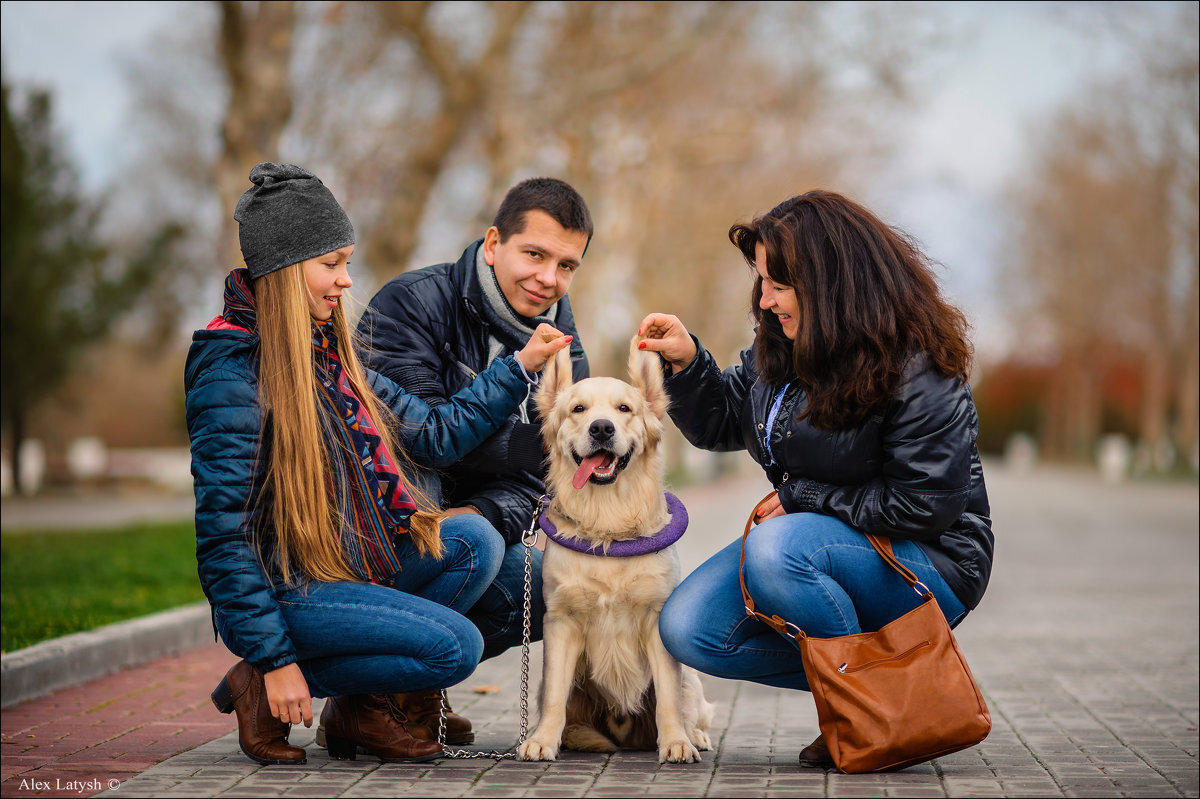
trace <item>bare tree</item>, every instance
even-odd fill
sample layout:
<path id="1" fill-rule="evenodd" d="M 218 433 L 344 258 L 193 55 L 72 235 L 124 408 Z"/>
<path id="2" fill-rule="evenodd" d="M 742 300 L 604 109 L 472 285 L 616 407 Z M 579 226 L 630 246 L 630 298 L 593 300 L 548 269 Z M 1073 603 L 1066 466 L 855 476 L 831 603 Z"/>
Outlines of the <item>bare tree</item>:
<path id="1" fill-rule="evenodd" d="M 279 160 L 279 141 L 293 110 L 291 72 L 295 26 L 295 7 L 291 0 L 277 0 L 273 2 L 246 2 L 242 0 L 221 0 L 219 38 L 217 42 L 219 62 L 228 87 L 228 102 L 220 128 L 221 150 L 214 168 L 218 200 L 222 209 L 232 209 L 247 186 L 247 176 L 254 165 L 263 161 Z M 240 263 L 235 224 L 228 213 L 224 218 L 219 249 L 219 262 L 227 269 Z"/>
<path id="2" fill-rule="evenodd" d="M 748 272 L 724 235 L 730 224 L 805 189 L 854 181 L 854 164 L 867 171 L 885 151 L 878 125 L 849 124 L 856 109 L 868 108 L 876 122 L 904 101 L 915 53 L 927 40 L 917 30 L 921 15 L 867 14 L 848 27 L 849 11 L 822 3 L 576 3 L 537 6 L 523 35 L 546 46 L 515 50 L 508 90 L 490 105 L 489 120 L 467 144 L 488 167 L 488 196 L 496 199 L 510 182 L 529 173 L 550 172 L 567 178 L 589 198 L 598 226 L 596 240 L 572 290 L 583 332 L 601 370 L 618 367 L 629 335 L 643 312 L 654 309 L 679 311 L 724 358 L 747 341 Z M 856 86 L 844 84 L 850 62 L 862 67 Z M 905 44 L 886 48 L 878 43 L 895 40 Z"/>
<path id="3" fill-rule="evenodd" d="M 359 234 L 356 261 L 376 284 L 427 259 L 449 260 L 485 228 L 506 186 L 529 174 L 553 174 L 575 185 L 587 197 L 599 229 L 572 293 L 587 346 L 600 371 L 616 367 L 640 314 L 652 309 L 679 312 L 724 360 L 747 341 L 748 271 L 724 236 L 730 224 L 820 184 L 852 191 L 886 151 L 887 115 L 903 109 L 917 53 L 930 41 L 927 13 L 903 6 L 817 2 L 468 2 L 270 4 L 227 2 L 202 5 L 194 41 L 186 69 L 205 78 L 193 95 L 181 97 L 166 88 L 180 83 L 180 60 L 161 59 L 143 73 L 162 163 L 177 144 L 179 161 L 170 167 L 190 191 L 211 197 L 219 213 L 194 230 L 221 243 L 214 266 L 222 271 L 237 263 L 231 211 L 256 160 L 286 160 L 307 165 L 323 177 L 346 206 Z M 190 142 L 181 125 L 204 138 Z"/>
<path id="4" fill-rule="evenodd" d="M 1060 367 L 1048 399 L 1044 443 L 1051 455 L 1087 459 L 1101 428 L 1101 377 L 1116 361 L 1134 361 L 1140 370 L 1142 392 L 1137 429 L 1143 448 L 1148 451 L 1170 440 L 1178 451 L 1188 452 L 1196 447 L 1197 346 L 1196 342 L 1197 92 L 1196 7 L 1188 5 L 1166 29 L 1155 30 L 1140 41 L 1140 68 L 1097 80 L 1077 103 L 1057 113 L 1042 127 L 1036 156 L 1015 195 L 1021 219 L 1011 276 L 1030 288 L 1034 302 L 1025 312 L 1050 324 Z"/>

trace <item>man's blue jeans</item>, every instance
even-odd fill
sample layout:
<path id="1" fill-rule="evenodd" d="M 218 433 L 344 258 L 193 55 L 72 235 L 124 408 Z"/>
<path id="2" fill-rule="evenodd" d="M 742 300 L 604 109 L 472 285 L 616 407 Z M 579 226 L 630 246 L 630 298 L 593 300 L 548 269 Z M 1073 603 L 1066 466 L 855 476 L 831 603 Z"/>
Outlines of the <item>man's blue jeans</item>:
<path id="1" fill-rule="evenodd" d="M 392 578 L 391 586 L 352 582 L 318 583 L 279 592 L 277 598 L 310 691 L 314 697 L 418 691 L 453 686 L 474 672 L 485 647 L 479 630 L 463 614 L 474 605 L 495 578 L 504 555 L 504 542 L 487 520 L 478 516 L 466 514 L 443 519 L 441 534 L 446 553 L 441 560 L 421 556 L 407 536 L 400 536 L 397 551 L 403 568 Z"/>
<path id="2" fill-rule="evenodd" d="M 511 647 L 522 645 L 523 635 L 525 545 L 514 544 L 506 547 L 501 565 L 494 580 L 483 593 L 479 600 L 466 614 L 479 630 L 484 639 L 483 660 L 499 655 Z M 531 641 L 539 641 L 542 637 L 542 622 L 545 610 L 541 587 L 542 551 L 535 548 L 531 550 Z"/>
<path id="3" fill-rule="evenodd" d="M 918 606 L 922 599 L 876 551 L 864 535 L 831 516 L 799 512 L 767 520 L 752 530 L 746 543 L 745 579 L 759 612 L 782 617 L 814 637 L 831 637 L 876 630 Z M 741 542 L 739 538 L 700 566 L 680 584 L 667 601 L 660 615 L 660 633 L 665 646 L 676 659 L 702 672 L 722 678 L 747 680 L 772 686 L 809 690 L 799 650 L 792 641 L 746 614 L 738 576 Z M 952 627 L 968 612 L 915 542 L 892 539 L 894 554 L 931 590 Z"/>

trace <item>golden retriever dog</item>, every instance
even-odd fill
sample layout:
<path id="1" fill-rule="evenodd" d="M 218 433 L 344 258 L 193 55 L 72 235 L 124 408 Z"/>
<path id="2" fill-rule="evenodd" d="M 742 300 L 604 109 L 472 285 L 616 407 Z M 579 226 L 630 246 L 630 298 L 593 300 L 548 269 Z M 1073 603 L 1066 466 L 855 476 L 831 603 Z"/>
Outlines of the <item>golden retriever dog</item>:
<path id="1" fill-rule="evenodd" d="M 674 661 L 662 644 L 658 630 L 659 612 L 681 576 L 675 543 L 651 552 L 686 525 L 686 512 L 673 496 L 669 507 L 663 488 L 663 459 L 659 449 L 667 403 L 659 357 L 637 350 L 635 337 L 629 359 L 630 384 L 614 378 L 596 377 L 574 383 L 565 350 L 544 371 L 537 401 L 550 454 L 547 488 L 552 500 L 541 525 L 548 535 L 543 561 L 544 657 L 538 726 L 518 749 L 521 760 L 555 760 L 560 749 L 610 753 L 618 748 L 657 749 L 660 762 L 695 762 L 712 745 L 708 734 L 714 709 L 705 699 L 697 672 Z"/>

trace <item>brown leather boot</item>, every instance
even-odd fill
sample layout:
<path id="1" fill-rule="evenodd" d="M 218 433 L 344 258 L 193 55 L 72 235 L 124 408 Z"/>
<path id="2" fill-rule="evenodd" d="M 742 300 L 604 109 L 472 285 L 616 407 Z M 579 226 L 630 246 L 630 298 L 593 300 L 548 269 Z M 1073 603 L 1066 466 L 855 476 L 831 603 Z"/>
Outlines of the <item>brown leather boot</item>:
<path id="1" fill-rule="evenodd" d="M 404 710 L 410 721 L 407 726 L 410 733 L 416 737 L 433 741 L 438 740 L 441 712 L 441 690 L 434 689 L 428 691 L 392 694 L 394 698 Z M 459 745 L 472 743 L 475 739 L 471 722 L 467 719 L 453 712 L 447 700 L 446 711 L 445 738 L 444 744 Z"/>
<path id="2" fill-rule="evenodd" d="M 835 765 L 823 735 L 819 735 L 813 742 L 802 750 L 799 755 L 799 764 L 803 767 L 813 768 L 834 769 Z"/>
<path id="3" fill-rule="evenodd" d="M 358 747 L 386 762 L 423 762 L 442 756 L 442 748 L 438 743 L 413 737 L 407 729 L 408 719 L 403 710 L 389 694 L 360 694 L 356 695 L 327 698 L 319 723 L 325 732 L 325 739 L 330 757 L 339 760 L 356 760 Z"/>
<path id="4" fill-rule="evenodd" d="M 212 702 L 220 712 L 227 714 L 236 711 L 239 731 L 239 745 L 244 754 L 251 759 L 263 765 L 288 764 L 306 764 L 306 752 L 303 748 L 290 745 L 287 740 L 291 725 L 278 720 L 271 712 L 266 697 L 265 685 L 261 673 L 247 661 L 243 660 L 231 668 L 211 695 Z"/>

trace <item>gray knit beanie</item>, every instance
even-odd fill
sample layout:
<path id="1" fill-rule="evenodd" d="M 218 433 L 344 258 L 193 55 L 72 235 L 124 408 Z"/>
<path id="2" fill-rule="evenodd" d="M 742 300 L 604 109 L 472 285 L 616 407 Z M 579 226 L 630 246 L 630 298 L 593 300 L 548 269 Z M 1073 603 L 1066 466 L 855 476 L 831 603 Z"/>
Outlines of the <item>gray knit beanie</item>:
<path id="1" fill-rule="evenodd" d="M 254 185 L 241 196 L 233 216 L 239 224 L 240 247 L 251 278 L 257 278 L 284 267 L 317 257 L 355 243 L 355 234 L 348 216 L 329 190 L 315 175 L 295 165 L 266 162 L 255 165 L 248 178 Z"/>

